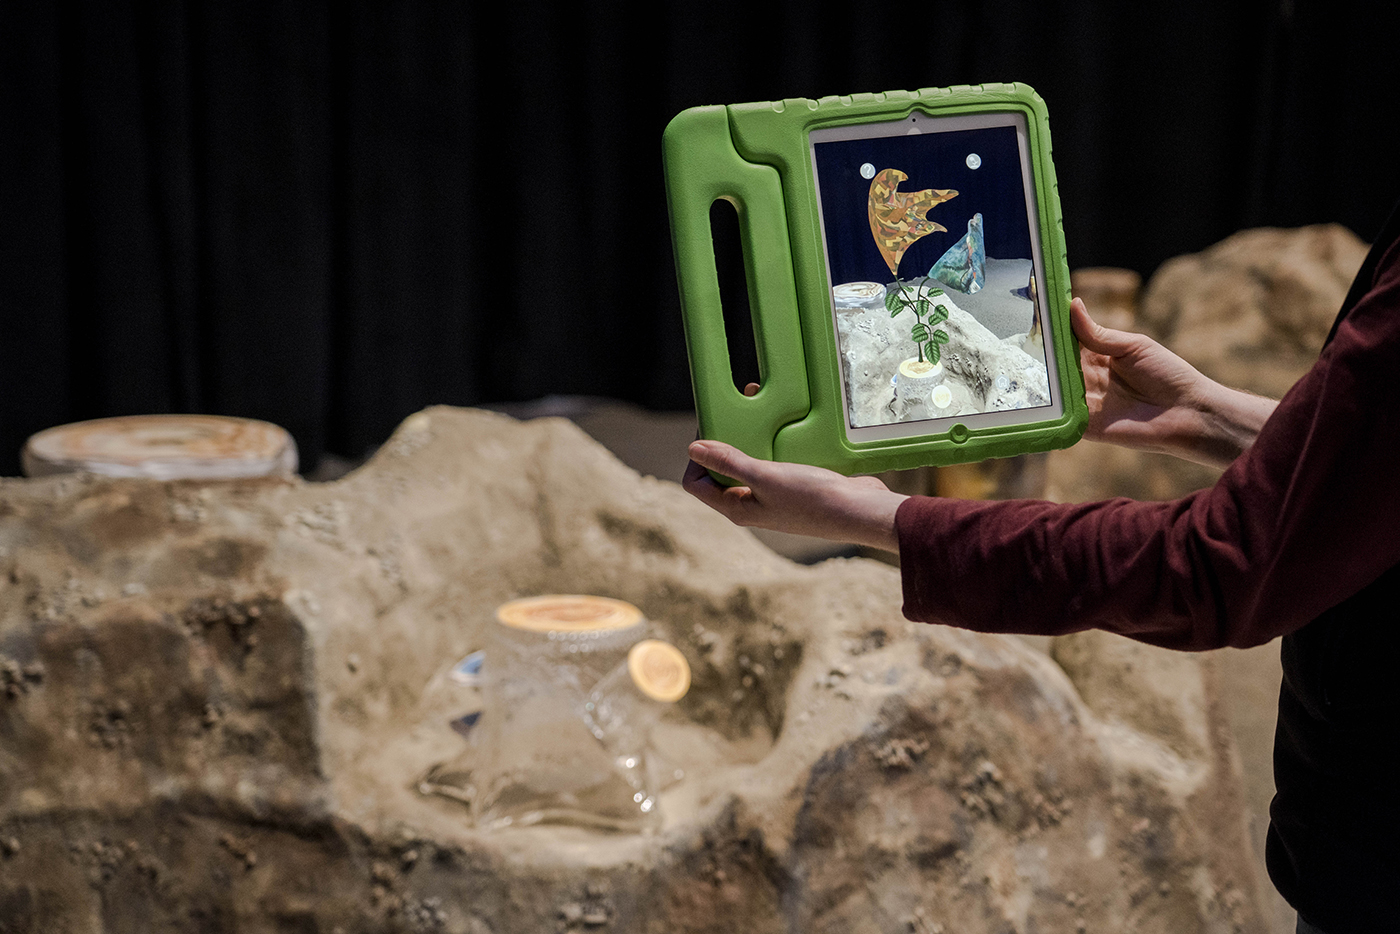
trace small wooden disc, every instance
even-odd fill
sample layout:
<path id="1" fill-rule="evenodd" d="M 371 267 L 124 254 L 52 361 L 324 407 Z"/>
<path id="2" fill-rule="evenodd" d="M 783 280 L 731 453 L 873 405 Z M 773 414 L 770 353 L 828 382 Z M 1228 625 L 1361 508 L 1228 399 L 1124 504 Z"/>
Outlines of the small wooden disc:
<path id="1" fill-rule="evenodd" d="M 628 655 L 628 671 L 635 685 L 648 696 L 659 701 L 674 702 L 682 698 L 688 691 L 691 679 L 690 668 L 683 654 L 671 644 L 658 640 L 645 640 L 633 646 Z"/>
<path id="2" fill-rule="evenodd" d="M 58 426 L 30 436 L 21 455 L 23 471 L 29 477 L 84 471 L 107 476 L 164 480 L 183 479 L 226 479 L 294 474 L 297 467 L 297 448 L 288 431 L 274 424 L 251 419 L 208 415 L 147 415 L 106 418 Z"/>
<path id="3" fill-rule="evenodd" d="M 637 624 L 642 618 L 641 612 L 634 606 L 621 600 L 587 595 L 545 595 L 511 601 L 500 606 L 496 613 L 499 623 L 513 628 L 534 632 L 571 632 L 608 631 L 624 629 Z"/>
<path id="4" fill-rule="evenodd" d="M 926 361 L 920 361 L 916 359 L 905 359 L 899 366 L 898 371 L 900 376 L 919 380 L 932 378 L 940 372 L 940 364 L 936 364 Z"/>

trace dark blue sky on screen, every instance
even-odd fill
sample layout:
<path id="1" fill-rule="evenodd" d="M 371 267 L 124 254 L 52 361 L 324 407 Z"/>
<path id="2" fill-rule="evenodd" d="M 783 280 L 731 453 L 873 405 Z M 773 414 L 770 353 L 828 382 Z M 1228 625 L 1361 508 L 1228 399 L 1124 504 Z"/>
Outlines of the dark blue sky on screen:
<path id="1" fill-rule="evenodd" d="M 877 172 L 890 167 L 905 172 L 909 178 L 898 186 L 901 193 L 930 189 L 955 189 L 960 195 L 933 208 L 926 216 L 948 229 L 923 236 L 906 251 L 898 271 L 904 279 L 922 277 L 944 252 L 967 234 L 967 223 L 975 213 L 982 213 L 987 257 L 1001 259 L 1029 259 L 1032 253 L 1015 127 L 995 127 L 908 136 L 815 143 L 814 147 L 833 285 L 856 281 L 888 282 L 892 277 L 872 238 L 868 217 L 869 180 L 861 176 L 860 167 L 869 162 Z M 968 154 L 978 154 L 981 166 L 974 170 L 967 165 Z"/>

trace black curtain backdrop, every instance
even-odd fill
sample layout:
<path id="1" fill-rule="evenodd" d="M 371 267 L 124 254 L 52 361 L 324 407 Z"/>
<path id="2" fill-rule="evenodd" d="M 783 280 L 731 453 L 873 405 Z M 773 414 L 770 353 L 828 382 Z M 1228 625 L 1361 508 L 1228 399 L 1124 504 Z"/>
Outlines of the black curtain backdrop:
<path id="1" fill-rule="evenodd" d="M 309 469 L 326 450 L 355 457 L 383 440 L 401 418 L 424 405 L 505 402 L 576 393 L 629 399 L 657 409 L 691 404 L 661 176 L 660 133 L 671 116 L 690 105 L 1016 80 L 1034 85 L 1049 105 L 1071 265 L 1121 265 L 1149 274 L 1166 257 L 1200 249 L 1243 227 L 1337 221 L 1370 239 L 1397 196 L 1399 62 L 1385 4 L 1284 0 L 1232 2 L 853 2 L 507 3 L 138 3 L 133 0 L 6 1 L 0 5 L 0 474 L 18 473 L 17 449 L 32 431 L 76 419 L 141 412 L 214 412 L 266 418 L 292 430 Z"/>

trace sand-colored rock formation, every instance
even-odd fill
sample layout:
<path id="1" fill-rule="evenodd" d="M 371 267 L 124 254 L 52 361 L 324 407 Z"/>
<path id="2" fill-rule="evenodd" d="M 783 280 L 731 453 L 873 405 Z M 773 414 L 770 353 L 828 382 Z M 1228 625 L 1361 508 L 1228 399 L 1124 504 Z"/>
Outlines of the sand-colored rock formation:
<path id="1" fill-rule="evenodd" d="M 1144 327 L 1214 379 L 1277 399 L 1313 364 L 1368 247 L 1341 225 L 1327 224 L 1293 229 L 1265 228 L 1243 231 L 1198 254 L 1178 257 L 1165 263 L 1151 279 L 1138 314 Z"/>
<path id="2" fill-rule="evenodd" d="M 668 483 L 637 476 L 564 420 L 515 421 L 481 412 L 436 407 L 409 418 L 369 465 L 333 484 L 275 480 L 164 483 L 71 476 L 0 483 L 0 929 L 9 932 L 620 932 L 906 932 L 1263 931 L 1232 751 L 1210 665 L 1104 649 L 1094 635 L 1060 640 L 1052 659 L 1016 641 L 903 621 L 896 572 L 874 561 L 837 559 L 809 568 L 782 559 Z M 479 833 L 461 804 L 416 790 L 426 769 L 459 753 L 463 740 L 447 726 L 464 703 L 444 672 L 479 642 L 499 602 L 545 592 L 590 592 L 634 602 L 687 655 L 695 680 L 657 740 L 684 765 L 685 779 L 662 794 L 663 830 L 649 837 L 548 826 Z"/>

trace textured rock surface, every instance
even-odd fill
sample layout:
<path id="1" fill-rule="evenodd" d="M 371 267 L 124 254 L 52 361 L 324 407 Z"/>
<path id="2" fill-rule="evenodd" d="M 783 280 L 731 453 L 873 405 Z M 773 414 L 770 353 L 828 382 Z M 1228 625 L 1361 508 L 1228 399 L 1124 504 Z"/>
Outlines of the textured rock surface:
<path id="1" fill-rule="evenodd" d="M 949 318 L 942 326 L 950 337 L 942 352 L 942 362 L 947 371 L 946 384 L 952 393 L 951 403 L 934 417 L 952 416 L 1048 404 L 1048 382 L 1043 363 L 1022 349 L 1024 334 L 1002 340 L 958 304 L 967 298 L 950 292 L 936 300 L 949 309 Z M 891 381 L 901 362 L 914 356 L 915 347 L 909 336 L 915 319 L 911 311 L 893 317 L 882 307 L 842 310 L 837 312 L 837 331 L 853 425 L 860 427 L 885 424 L 925 417 L 931 407 L 922 401 L 897 398 Z"/>
<path id="2" fill-rule="evenodd" d="M 1277 399 L 1312 365 L 1368 247 L 1343 226 L 1331 224 L 1291 229 L 1264 228 L 1240 232 L 1200 253 L 1176 258 L 1165 263 L 1151 279 L 1138 314 L 1143 325 L 1212 378 Z"/>
<path id="3" fill-rule="evenodd" d="M 62 478 L 0 482 L 0 928 L 8 932 L 285 931 L 521 932 L 525 931 L 748 932 L 1262 931 L 1232 756 L 1210 665 L 1104 654 L 1091 636 L 1070 637 L 1055 648 L 1065 667 L 1013 640 L 903 622 L 895 571 L 871 561 L 838 559 L 810 568 L 788 563 L 669 484 L 637 476 L 563 420 L 520 423 L 479 412 L 437 408 L 411 417 L 367 466 L 335 484 L 243 480 L 211 485 Z M 687 777 L 662 797 L 665 830 L 653 836 L 609 835 L 553 826 L 478 834 L 460 805 L 415 791 L 424 770 L 461 749 L 447 723 L 462 707 L 443 673 L 472 647 L 500 601 L 539 592 L 594 592 L 635 602 L 687 653 L 696 679 L 663 737 L 691 754 Z M 1135 707 L 1118 711 L 1111 678 L 1130 669 Z"/>

